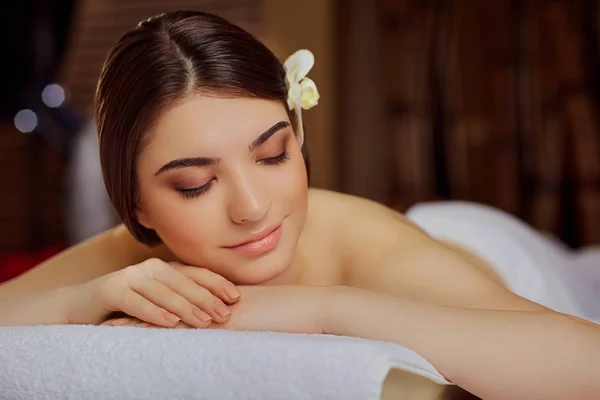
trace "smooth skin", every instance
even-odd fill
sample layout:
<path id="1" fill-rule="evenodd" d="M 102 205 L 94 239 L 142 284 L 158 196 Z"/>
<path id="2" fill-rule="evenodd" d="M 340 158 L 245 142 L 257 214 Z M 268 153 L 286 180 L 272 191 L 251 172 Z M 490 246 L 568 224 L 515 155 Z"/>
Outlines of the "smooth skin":
<path id="1" fill-rule="evenodd" d="M 140 192 L 137 219 L 146 227 L 155 229 L 165 244 L 152 249 L 135 242 L 121 226 L 74 247 L 12 281 L 0 286 L 0 325 L 58 324 L 63 323 L 215 328 L 347 335 L 398 343 L 414 349 L 434 364 L 450 380 L 481 398 L 596 399 L 600 393 L 600 326 L 549 310 L 509 292 L 490 267 L 476 255 L 454 245 L 436 241 L 397 212 L 367 200 L 328 191 L 307 188 L 306 173 L 297 142 L 282 104 L 263 100 L 193 96 L 163 113 L 137 163 Z M 282 238 L 274 250 L 259 256 L 248 256 L 229 248 L 253 234 L 282 223 Z M 214 160 L 208 165 L 164 169 L 173 159 L 206 157 Z M 276 126 L 280 126 L 265 142 L 253 147 L 258 136 Z M 115 310 L 134 317 L 107 320 Z M 241 296 L 229 296 L 235 283 Z M 212 321 L 202 321 L 197 315 L 209 316 Z M 223 305 L 232 313 L 221 315 Z"/>

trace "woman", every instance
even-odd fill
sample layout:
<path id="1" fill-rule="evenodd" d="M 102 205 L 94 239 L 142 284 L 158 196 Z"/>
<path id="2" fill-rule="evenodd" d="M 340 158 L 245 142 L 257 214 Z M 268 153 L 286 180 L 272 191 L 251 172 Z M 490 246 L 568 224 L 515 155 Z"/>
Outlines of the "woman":
<path id="1" fill-rule="evenodd" d="M 503 215 L 473 206 L 421 206 L 408 214 L 412 220 L 367 200 L 308 188 L 300 108 L 311 108 L 319 98 L 314 83 L 305 77 L 312 65 L 311 53 L 301 51 L 282 65 L 268 49 L 243 30 L 215 16 L 194 12 L 176 12 L 149 19 L 125 35 L 107 57 L 97 92 L 97 116 L 103 173 L 110 199 L 126 229 L 122 226 L 73 248 L 4 286 L 1 323 L 7 325 L 74 323 L 99 324 L 111 318 L 113 311 L 131 316 L 108 324 L 135 324 L 137 320 L 156 326 L 264 330 L 345 335 L 395 342 L 410 347 L 429 359 L 449 380 L 483 398 L 593 399 L 600 393 L 600 327 L 577 317 L 576 301 L 562 291 L 545 303 L 545 294 L 562 286 L 549 282 L 526 299 L 507 288 L 523 289 L 502 268 L 481 256 L 494 253 L 471 251 L 465 222 L 491 229 L 481 215 L 509 224 L 508 234 L 523 235 L 486 246 L 513 254 L 527 271 L 525 246 L 547 246 L 542 238 Z M 447 236 L 459 244 L 436 239 Z"/>

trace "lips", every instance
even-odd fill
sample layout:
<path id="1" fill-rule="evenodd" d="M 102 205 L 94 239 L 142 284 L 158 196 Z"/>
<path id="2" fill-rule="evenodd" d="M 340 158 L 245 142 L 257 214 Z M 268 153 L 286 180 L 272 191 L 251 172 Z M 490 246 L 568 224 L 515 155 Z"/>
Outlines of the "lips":
<path id="1" fill-rule="evenodd" d="M 275 248 L 279 242 L 282 232 L 282 224 L 265 229 L 261 232 L 256 234 L 237 244 L 232 246 L 227 246 L 226 248 L 237 252 L 252 256 L 263 254 Z"/>
<path id="2" fill-rule="evenodd" d="M 251 236 L 247 239 L 234 245 L 230 246 L 225 246 L 228 248 L 234 248 L 250 244 L 261 241 L 267 237 L 275 231 L 281 226 L 281 224 L 265 229 L 264 228 L 261 232 Z"/>

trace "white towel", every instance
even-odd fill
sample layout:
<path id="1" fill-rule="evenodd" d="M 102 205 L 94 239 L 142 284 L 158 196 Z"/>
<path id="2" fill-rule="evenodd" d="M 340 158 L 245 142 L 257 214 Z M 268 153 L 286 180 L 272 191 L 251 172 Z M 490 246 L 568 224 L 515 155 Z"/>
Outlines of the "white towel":
<path id="1" fill-rule="evenodd" d="M 2 400 L 72 399 L 76 400 L 165 399 L 249 400 L 352 399 L 380 399 L 382 383 L 391 368 L 399 368 L 427 378 L 439 384 L 450 384 L 427 361 L 411 350 L 395 344 L 353 338 L 324 335 L 305 335 L 265 332 L 240 332 L 220 330 L 177 330 L 94 326 L 0 327 L 0 391 Z"/>
<path id="2" fill-rule="evenodd" d="M 488 206 L 469 202 L 449 201 L 418 204 L 407 211 L 406 216 L 434 237 L 461 245 L 475 253 L 488 262 L 494 270 L 504 281 L 510 290 L 523 297 L 552 309 L 593 321 L 600 320 L 600 248 L 589 248 L 577 251 L 571 251 L 563 244 L 535 230 L 510 214 Z"/>

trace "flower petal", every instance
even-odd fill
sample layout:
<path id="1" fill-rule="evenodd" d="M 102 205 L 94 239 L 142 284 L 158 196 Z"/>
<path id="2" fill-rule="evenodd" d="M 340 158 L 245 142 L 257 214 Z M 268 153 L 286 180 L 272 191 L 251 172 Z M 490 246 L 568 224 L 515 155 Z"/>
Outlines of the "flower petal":
<path id="1" fill-rule="evenodd" d="M 288 92 L 288 97 L 287 101 L 289 109 L 292 110 L 298 105 L 300 105 L 302 101 L 302 88 L 300 83 L 296 82 L 290 82 Z"/>
<path id="2" fill-rule="evenodd" d="M 307 110 L 317 105 L 320 95 L 317 88 L 315 83 L 309 78 L 305 78 L 300 82 L 301 92 L 301 104 L 303 109 Z"/>
<path id="3" fill-rule="evenodd" d="M 297 51 L 287 58 L 284 63 L 284 67 L 286 71 L 286 75 L 290 83 L 294 82 L 298 82 L 307 75 L 314 65 L 314 57 L 313 53 L 306 49 L 302 49 Z"/>

